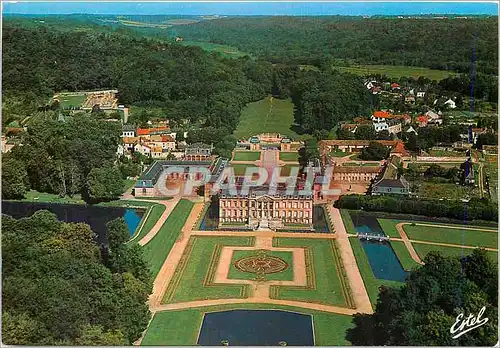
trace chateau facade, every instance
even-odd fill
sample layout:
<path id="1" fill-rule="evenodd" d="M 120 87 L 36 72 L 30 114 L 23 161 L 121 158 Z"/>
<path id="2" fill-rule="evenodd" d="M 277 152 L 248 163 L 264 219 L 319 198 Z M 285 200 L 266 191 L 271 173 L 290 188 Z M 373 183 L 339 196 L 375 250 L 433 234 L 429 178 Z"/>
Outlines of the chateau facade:
<path id="1" fill-rule="evenodd" d="M 273 194 L 268 193 L 268 187 L 250 189 L 248 194 L 235 193 L 231 193 L 226 190 L 222 191 L 219 200 L 219 227 L 224 227 L 224 225 L 238 224 L 239 225 L 244 224 L 253 229 L 276 229 L 283 228 L 286 224 L 297 225 L 301 225 L 301 227 L 313 228 L 313 198 L 312 194 L 306 195 L 296 191 L 290 195 L 284 190 L 280 190 Z"/>

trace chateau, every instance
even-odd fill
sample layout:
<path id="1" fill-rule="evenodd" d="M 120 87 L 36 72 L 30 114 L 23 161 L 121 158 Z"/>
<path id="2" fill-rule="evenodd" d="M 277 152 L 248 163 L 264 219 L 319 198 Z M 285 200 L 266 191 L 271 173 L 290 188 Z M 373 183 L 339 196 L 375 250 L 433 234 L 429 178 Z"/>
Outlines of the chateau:
<path id="1" fill-rule="evenodd" d="M 313 227 L 313 198 L 312 194 L 303 194 L 297 190 L 290 194 L 283 189 L 276 189 L 274 194 L 270 194 L 268 186 L 251 188 L 247 194 L 243 194 L 226 190 L 222 190 L 219 201 L 219 228 L 227 224 L 244 224 L 253 229 L 279 229 L 284 227 L 288 224 L 298 225 L 312 229 Z"/>

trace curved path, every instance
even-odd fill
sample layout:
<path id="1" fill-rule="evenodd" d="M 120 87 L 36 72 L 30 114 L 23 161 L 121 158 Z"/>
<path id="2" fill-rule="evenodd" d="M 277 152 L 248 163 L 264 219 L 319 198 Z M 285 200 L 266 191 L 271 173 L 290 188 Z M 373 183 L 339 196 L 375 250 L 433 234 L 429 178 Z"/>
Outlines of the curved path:
<path id="1" fill-rule="evenodd" d="M 400 235 L 402 240 L 410 254 L 410 255 L 414 261 L 421 265 L 424 265 L 423 261 L 422 261 L 417 253 L 413 247 L 403 227 L 406 224 L 410 224 L 408 223 L 398 223 L 397 225 L 396 223 L 396 228 Z"/>
<path id="2" fill-rule="evenodd" d="M 408 222 L 403 222 L 396 224 L 396 229 L 402 238 L 390 238 L 390 240 L 403 241 L 413 260 L 422 265 L 424 264 L 417 253 L 413 247 L 412 243 L 435 245 L 441 246 L 454 247 L 469 249 L 474 249 L 478 246 L 472 246 L 455 244 L 436 242 L 429 241 L 411 240 L 407 236 L 403 226 L 413 224 Z M 416 226 L 436 227 L 440 228 L 457 229 L 457 226 L 442 225 L 419 223 L 415 223 Z M 499 233 L 495 230 L 491 229 L 480 228 L 466 227 L 460 227 L 460 229 L 466 230 L 487 232 L 492 233 Z M 498 249 L 485 247 L 481 247 L 486 250 L 491 251 L 498 251 Z"/>
<path id="3" fill-rule="evenodd" d="M 423 241 L 415 240 L 411 240 L 412 243 L 422 244 L 435 245 L 449 247 L 461 248 L 466 249 L 473 249 L 480 248 L 477 246 L 471 246 L 467 245 L 453 244 L 437 242 Z M 493 251 L 498 252 L 498 249 L 487 247 L 480 247 L 488 251 Z"/>
<path id="4" fill-rule="evenodd" d="M 159 231 L 168 217 L 179 201 L 181 199 L 178 197 L 176 197 L 171 200 L 166 201 L 160 200 L 148 200 L 142 199 L 137 201 L 143 201 L 154 202 L 165 206 L 165 210 L 155 224 L 147 234 L 139 241 L 139 245 L 143 246 L 153 239 Z"/>

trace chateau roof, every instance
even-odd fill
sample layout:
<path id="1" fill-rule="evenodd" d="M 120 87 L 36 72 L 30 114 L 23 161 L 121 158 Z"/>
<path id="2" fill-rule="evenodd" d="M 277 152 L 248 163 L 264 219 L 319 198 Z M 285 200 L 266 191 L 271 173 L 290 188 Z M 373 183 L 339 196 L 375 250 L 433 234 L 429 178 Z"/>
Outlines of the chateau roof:
<path id="1" fill-rule="evenodd" d="M 379 166 L 335 166 L 333 170 L 335 174 L 336 173 L 377 173 L 381 170 Z"/>

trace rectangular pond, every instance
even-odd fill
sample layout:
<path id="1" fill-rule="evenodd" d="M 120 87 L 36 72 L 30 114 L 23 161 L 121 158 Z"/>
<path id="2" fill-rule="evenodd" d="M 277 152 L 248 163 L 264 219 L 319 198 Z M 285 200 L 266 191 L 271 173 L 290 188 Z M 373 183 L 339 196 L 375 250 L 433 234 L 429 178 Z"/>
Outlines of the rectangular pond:
<path id="1" fill-rule="evenodd" d="M 369 261 L 370 266 L 374 274 L 377 279 L 389 280 L 393 281 L 404 282 L 407 277 L 407 273 L 403 268 L 397 256 L 391 246 L 389 242 L 378 242 L 361 240 L 361 243 Z"/>
<path id="2" fill-rule="evenodd" d="M 379 279 L 402 282 L 406 281 L 407 273 L 403 268 L 397 256 L 389 242 L 382 242 L 363 240 L 362 238 L 361 243 L 369 261 L 370 266 L 376 278 Z M 375 215 L 367 215 L 362 212 L 349 212 L 352 221 L 357 233 L 363 235 L 386 236 Z"/>
<path id="3" fill-rule="evenodd" d="M 107 230 L 106 225 L 108 222 L 117 218 L 124 218 L 129 230 L 131 236 L 140 224 L 144 211 L 139 209 L 133 209 L 121 207 L 107 207 L 78 204 L 66 204 L 33 202 L 7 201 L 2 201 L 2 214 L 9 215 L 16 219 L 30 216 L 38 210 L 47 210 L 55 214 L 60 221 L 71 222 L 83 222 L 89 224 L 91 228 L 97 236 L 97 241 L 101 244 L 107 245 Z"/>
<path id="4" fill-rule="evenodd" d="M 310 346 L 314 346 L 314 338 L 312 316 L 299 313 L 277 310 L 230 310 L 228 311 L 206 313 L 204 316 L 197 343 L 202 346 Z"/>

